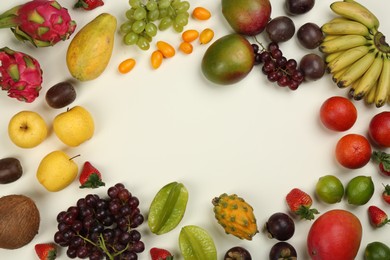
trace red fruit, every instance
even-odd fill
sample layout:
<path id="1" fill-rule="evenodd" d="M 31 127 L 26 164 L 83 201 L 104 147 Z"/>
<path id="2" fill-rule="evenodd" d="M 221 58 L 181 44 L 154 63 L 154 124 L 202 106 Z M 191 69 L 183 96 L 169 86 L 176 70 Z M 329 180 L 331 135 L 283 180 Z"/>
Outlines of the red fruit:
<path id="1" fill-rule="evenodd" d="M 320 119 L 323 125 L 327 128 L 334 131 L 345 131 L 351 128 L 355 123 L 357 119 L 357 110 L 354 104 L 348 99 L 344 97 L 339 96 L 335 96 L 327 99 L 322 105 L 320 109 Z"/>
<path id="2" fill-rule="evenodd" d="M 385 111 L 375 115 L 371 120 L 369 125 L 368 134 L 375 144 L 380 145 L 378 146 L 389 148 L 390 146 L 390 111 Z"/>
<path id="3" fill-rule="evenodd" d="M 40 260 L 52 260 L 56 259 L 57 251 L 56 245 L 52 243 L 44 243 L 40 244 L 36 244 L 35 246 L 35 250 Z"/>
<path id="4" fill-rule="evenodd" d="M 354 260 L 358 252 L 361 243 L 362 235 L 362 226 L 359 220 L 355 215 L 348 211 L 340 209 L 335 209 L 326 212 L 316 219 L 310 228 L 307 239 L 307 244 L 308 252 L 312 260 Z"/>
<path id="5" fill-rule="evenodd" d="M 382 193 L 382 199 L 388 204 L 390 204 L 390 185 L 384 185 L 385 188 L 383 192 Z"/>
<path id="6" fill-rule="evenodd" d="M 80 188 L 97 188 L 101 186 L 105 186 L 105 184 L 102 180 L 102 178 L 101 174 L 90 162 L 86 161 L 83 166 L 79 179 L 80 184 L 81 184 Z"/>
<path id="7" fill-rule="evenodd" d="M 383 210 L 376 206 L 370 206 L 368 209 L 368 213 L 370 222 L 373 227 L 381 227 L 390 222 L 387 215 Z"/>
<path id="8" fill-rule="evenodd" d="M 337 161 L 344 167 L 350 169 L 357 169 L 362 167 L 366 165 L 370 161 L 371 157 L 372 149 L 370 144 L 366 137 L 358 134 L 347 134 L 340 138 L 336 146 L 335 153 Z"/>
<path id="9" fill-rule="evenodd" d="M 318 214 L 319 213 L 317 209 L 313 209 L 311 208 L 312 204 L 312 200 L 311 196 L 306 193 L 298 188 L 294 188 L 287 194 L 286 199 L 287 204 L 289 208 L 294 214 L 298 215 L 302 219 L 304 219 L 311 220 L 315 218 L 314 214 Z"/>
<path id="10" fill-rule="evenodd" d="M 374 151 L 372 154 L 372 158 L 374 162 L 378 164 L 379 172 L 385 176 L 390 176 L 390 154 L 388 154 L 384 152 L 378 151 Z"/>
<path id="11" fill-rule="evenodd" d="M 172 260 L 173 258 L 172 254 L 167 250 L 165 249 L 153 247 L 153 248 L 150 249 L 150 253 L 151 257 L 152 260 Z"/>
<path id="12" fill-rule="evenodd" d="M 269 0 L 222 0 L 222 13 L 225 18 L 234 31 L 240 34 L 248 36 L 253 36 L 258 34 L 263 31 L 270 20 L 271 13 L 272 9 L 271 4 Z"/>
<path id="13" fill-rule="evenodd" d="M 85 10 L 92 10 L 100 6 L 103 6 L 104 4 L 105 3 L 101 0 L 78 0 L 74 6 L 76 8 L 83 8 Z"/>

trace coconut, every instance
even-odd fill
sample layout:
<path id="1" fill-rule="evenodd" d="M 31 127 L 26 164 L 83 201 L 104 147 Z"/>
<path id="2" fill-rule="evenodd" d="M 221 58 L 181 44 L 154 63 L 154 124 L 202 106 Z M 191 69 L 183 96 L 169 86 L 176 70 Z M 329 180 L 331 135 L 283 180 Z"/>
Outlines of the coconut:
<path id="1" fill-rule="evenodd" d="M 30 198 L 24 195 L 8 195 L 0 198 L 0 248 L 9 249 L 17 249 L 27 244 L 35 237 L 38 232 L 40 221 L 40 216 L 39 211 L 34 201 Z"/>

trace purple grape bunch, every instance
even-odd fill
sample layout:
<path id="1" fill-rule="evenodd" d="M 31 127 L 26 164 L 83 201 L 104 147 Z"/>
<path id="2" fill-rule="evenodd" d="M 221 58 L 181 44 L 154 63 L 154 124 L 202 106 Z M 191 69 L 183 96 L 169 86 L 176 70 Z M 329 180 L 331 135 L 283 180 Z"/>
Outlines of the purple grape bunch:
<path id="1" fill-rule="evenodd" d="M 80 258 L 94 260 L 100 259 L 121 260 L 131 260 L 138 259 L 138 254 L 145 250 L 145 246 L 141 239 L 141 233 L 135 229 L 144 222 L 144 217 L 140 211 L 138 198 L 132 195 L 122 183 L 118 183 L 107 190 L 108 198 L 102 198 L 95 194 L 89 194 L 78 200 L 75 206 L 70 206 L 66 211 L 62 211 L 57 215 L 58 229 L 54 236 L 54 241 L 61 246 L 67 248 L 66 254 L 70 258 Z"/>
<path id="2" fill-rule="evenodd" d="M 262 71 L 267 77 L 270 82 L 275 82 L 281 87 L 287 87 L 292 90 L 296 90 L 299 86 L 304 80 L 304 75 L 300 69 L 296 60 L 294 59 L 287 59 L 283 54 L 276 42 L 272 42 L 268 44 L 267 48 L 261 48 L 258 43 L 253 43 L 252 46 L 254 51 L 255 59 L 255 65 L 262 65 Z"/>

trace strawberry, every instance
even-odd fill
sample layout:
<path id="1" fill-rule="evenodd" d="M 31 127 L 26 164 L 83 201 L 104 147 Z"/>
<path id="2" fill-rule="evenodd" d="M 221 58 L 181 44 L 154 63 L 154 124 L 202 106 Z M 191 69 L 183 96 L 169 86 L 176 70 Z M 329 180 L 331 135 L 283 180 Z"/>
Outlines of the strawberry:
<path id="1" fill-rule="evenodd" d="M 153 247 L 153 248 L 150 249 L 150 253 L 151 257 L 152 260 L 172 260 L 173 258 L 172 254 L 167 250 L 165 249 Z"/>
<path id="2" fill-rule="evenodd" d="M 85 10 L 92 10 L 100 6 L 103 6 L 104 4 L 105 3 L 101 0 L 77 0 L 76 5 L 75 3 L 74 8 L 81 8 Z"/>
<path id="3" fill-rule="evenodd" d="M 370 206 L 368 209 L 368 213 L 370 222 L 373 227 L 381 227 L 390 222 L 387 215 L 383 210 L 376 206 Z"/>
<path id="4" fill-rule="evenodd" d="M 286 199 L 287 204 L 291 211 L 302 219 L 304 219 L 311 220 L 315 218 L 314 214 L 318 214 L 319 213 L 317 209 L 313 209 L 311 208 L 312 204 L 312 199 L 310 195 L 303 191 L 297 188 L 294 188 L 287 194 Z"/>
<path id="5" fill-rule="evenodd" d="M 382 193 L 382 197 L 385 202 L 389 204 L 390 204 L 390 185 L 383 185 L 384 187 L 384 191 Z"/>
<path id="6" fill-rule="evenodd" d="M 372 153 L 372 157 L 373 161 L 377 163 L 380 171 L 382 174 L 386 176 L 390 176 L 390 154 L 380 151 L 375 151 Z"/>
<path id="7" fill-rule="evenodd" d="M 40 260 L 52 260 L 56 259 L 57 251 L 56 245 L 53 243 L 42 243 L 40 244 L 36 244 L 35 246 L 35 250 Z"/>
<path id="8" fill-rule="evenodd" d="M 101 174 L 90 162 L 86 161 L 83 166 L 79 179 L 80 184 L 81 184 L 80 188 L 97 188 L 101 186 L 105 186 L 105 184 L 102 180 L 102 178 Z"/>

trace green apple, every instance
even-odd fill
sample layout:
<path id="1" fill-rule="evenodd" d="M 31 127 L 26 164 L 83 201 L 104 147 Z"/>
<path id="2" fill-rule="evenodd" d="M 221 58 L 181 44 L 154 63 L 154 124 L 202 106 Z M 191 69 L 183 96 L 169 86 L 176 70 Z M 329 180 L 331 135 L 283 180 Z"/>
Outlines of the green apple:
<path id="1" fill-rule="evenodd" d="M 47 136 L 48 132 L 48 128 L 46 123 L 42 117 L 38 113 L 31 111 L 20 111 L 11 118 L 8 125 L 8 133 L 11 140 L 14 144 L 22 148 L 32 148 L 40 144 Z"/>
<path id="2" fill-rule="evenodd" d="M 41 161 L 38 167 L 37 171 L 36 176 L 39 182 L 49 191 L 54 192 L 62 190 L 73 182 L 77 176 L 78 172 L 78 165 L 74 162 L 73 158 L 70 158 L 66 153 L 62 151 L 56 150 L 46 155 Z"/>
<path id="3" fill-rule="evenodd" d="M 74 147 L 78 146 L 93 137 L 95 127 L 93 118 L 89 111 L 84 108 L 80 106 L 76 106 L 68 110 L 59 114 L 54 118 L 53 123 L 53 128 L 55 133 L 60 140 L 65 144 L 69 146 Z"/>

